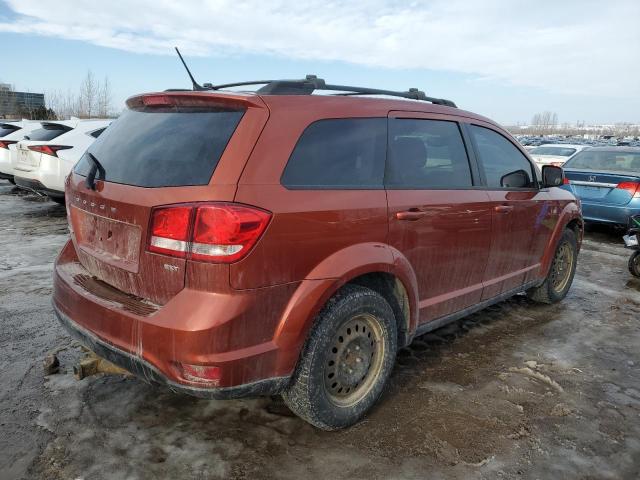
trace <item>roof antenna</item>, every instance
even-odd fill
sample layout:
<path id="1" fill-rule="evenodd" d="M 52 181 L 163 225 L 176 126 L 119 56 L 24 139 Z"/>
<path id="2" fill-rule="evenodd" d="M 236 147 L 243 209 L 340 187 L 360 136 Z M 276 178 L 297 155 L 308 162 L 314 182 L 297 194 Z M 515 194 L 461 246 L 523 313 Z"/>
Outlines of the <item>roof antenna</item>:
<path id="1" fill-rule="evenodd" d="M 177 47 L 174 47 L 179 57 L 189 76 L 192 82 L 194 92 L 195 91 L 200 91 L 207 90 L 207 89 L 197 83 L 195 79 L 190 71 L 179 50 Z"/>

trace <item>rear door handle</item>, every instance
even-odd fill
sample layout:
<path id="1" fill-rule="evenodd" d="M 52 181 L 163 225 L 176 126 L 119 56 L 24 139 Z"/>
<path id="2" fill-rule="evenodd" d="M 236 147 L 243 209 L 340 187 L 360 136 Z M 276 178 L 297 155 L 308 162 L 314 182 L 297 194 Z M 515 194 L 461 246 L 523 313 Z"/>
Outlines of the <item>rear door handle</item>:
<path id="1" fill-rule="evenodd" d="M 513 206 L 505 205 L 499 205 L 494 207 L 494 211 L 498 213 L 510 213 L 514 208 Z"/>
<path id="2" fill-rule="evenodd" d="M 427 215 L 427 212 L 421 211 L 415 210 L 417 211 L 410 210 L 408 211 L 401 211 L 396 213 L 396 218 L 399 220 L 415 221 Z"/>

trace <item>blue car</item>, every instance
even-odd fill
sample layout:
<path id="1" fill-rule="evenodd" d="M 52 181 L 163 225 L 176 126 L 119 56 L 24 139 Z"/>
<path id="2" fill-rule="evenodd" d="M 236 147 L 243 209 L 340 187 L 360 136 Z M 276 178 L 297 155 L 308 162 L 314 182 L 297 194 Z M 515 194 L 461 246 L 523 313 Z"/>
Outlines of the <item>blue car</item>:
<path id="1" fill-rule="evenodd" d="M 570 191 L 582 201 L 583 217 L 586 221 L 627 226 L 630 216 L 640 214 L 640 148 L 634 147 L 593 147 L 579 152 L 564 164 L 565 178 L 565 184 L 563 188 Z"/>

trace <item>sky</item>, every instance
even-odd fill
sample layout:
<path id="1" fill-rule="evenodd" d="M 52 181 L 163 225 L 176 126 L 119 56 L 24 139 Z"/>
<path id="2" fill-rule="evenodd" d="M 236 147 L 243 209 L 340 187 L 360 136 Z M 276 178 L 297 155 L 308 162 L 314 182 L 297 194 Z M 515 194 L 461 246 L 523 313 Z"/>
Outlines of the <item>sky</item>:
<path id="1" fill-rule="evenodd" d="M 221 83 L 266 78 L 300 78 L 312 73 L 332 83 L 402 90 L 416 86 L 431 96 L 452 99 L 459 107 L 488 116 L 504 124 L 528 123 L 536 112 L 556 111 L 560 122 L 614 123 L 623 122 L 640 123 L 640 0 L 434 0 L 416 1 L 382 0 L 321 1 L 181 0 L 92 1 L 84 0 L 0 0 L 0 81 L 14 85 L 17 90 L 39 92 L 76 90 L 89 69 L 100 79 L 109 77 L 117 111 L 128 96 L 143 92 L 190 87 L 190 83 L 172 47 L 178 45 L 199 82 Z"/>

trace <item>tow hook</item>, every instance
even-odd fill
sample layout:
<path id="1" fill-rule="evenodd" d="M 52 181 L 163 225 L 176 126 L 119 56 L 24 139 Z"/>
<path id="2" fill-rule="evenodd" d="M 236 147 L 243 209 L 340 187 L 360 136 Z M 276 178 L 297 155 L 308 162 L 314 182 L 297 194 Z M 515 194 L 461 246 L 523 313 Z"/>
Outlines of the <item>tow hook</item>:
<path id="1" fill-rule="evenodd" d="M 131 375 L 131 373 L 124 369 L 100 357 L 90 350 L 86 357 L 73 367 L 74 376 L 77 380 L 81 380 L 85 378 L 99 373 L 112 374 Z"/>

